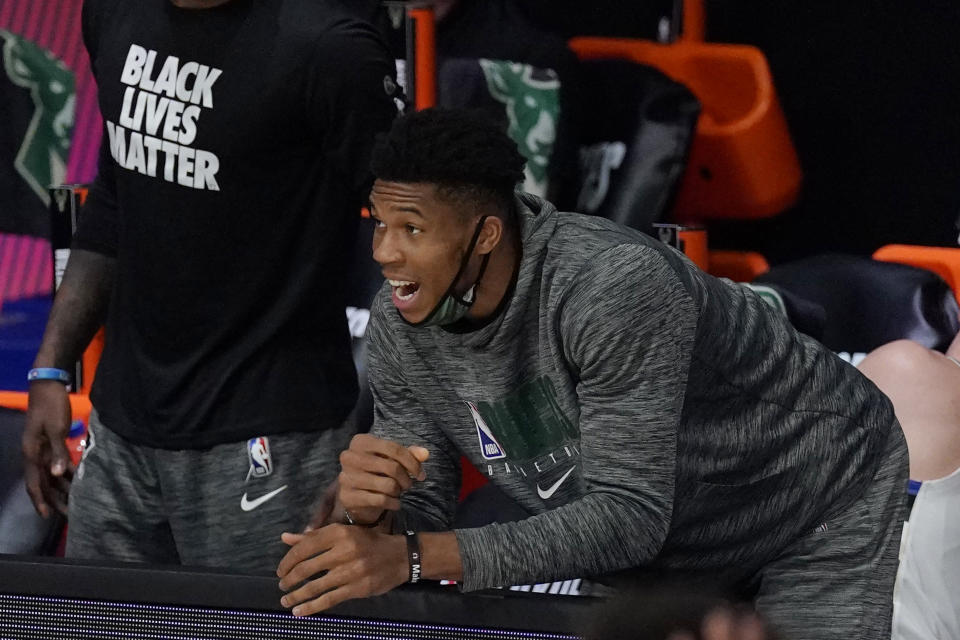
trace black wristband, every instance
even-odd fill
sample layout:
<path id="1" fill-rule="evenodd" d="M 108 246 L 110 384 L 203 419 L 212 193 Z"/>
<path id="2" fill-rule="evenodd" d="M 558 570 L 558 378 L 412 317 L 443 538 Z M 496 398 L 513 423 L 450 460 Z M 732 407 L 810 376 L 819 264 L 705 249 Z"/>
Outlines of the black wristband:
<path id="1" fill-rule="evenodd" d="M 406 531 L 406 537 L 408 556 L 410 571 L 409 583 L 412 584 L 419 582 L 421 575 L 421 558 L 419 540 L 416 532 L 410 531 Z"/>

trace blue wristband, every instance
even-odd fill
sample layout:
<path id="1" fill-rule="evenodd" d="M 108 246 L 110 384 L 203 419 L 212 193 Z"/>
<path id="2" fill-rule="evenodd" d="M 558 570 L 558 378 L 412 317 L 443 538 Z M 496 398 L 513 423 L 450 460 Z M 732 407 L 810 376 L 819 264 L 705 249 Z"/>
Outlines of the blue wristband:
<path id="1" fill-rule="evenodd" d="M 52 380 L 60 382 L 70 387 L 72 380 L 71 374 L 67 371 L 59 368 L 42 367 L 31 369 L 27 375 L 27 381 L 30 382 L 38 380 Z"/>

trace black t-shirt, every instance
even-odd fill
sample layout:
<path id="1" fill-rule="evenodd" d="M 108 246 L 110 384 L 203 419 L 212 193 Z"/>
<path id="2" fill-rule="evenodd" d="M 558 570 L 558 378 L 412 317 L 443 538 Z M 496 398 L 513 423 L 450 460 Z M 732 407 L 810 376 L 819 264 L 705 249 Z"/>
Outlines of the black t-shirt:
<path id="1" fill-rule="evenodd" d="M 318 0 L 235 0 L 214 9 L 183 10 L 166 0 L 87 0 L 84 6 L 84 36 L 98 84 L 100 106 L 105 122 L 99 173 L 81 218 L 74 246 L 117 256 L 117 280 L 109 308 L 105 346 L 91 397 L 104 423 L 132 441 L 164 448 L 199 448 L 261 435 L 328 428 L 341 422 L 354 404 L 357 388 L 344 309 L 344 282 L 361 200 L 369 186 L 368 157 L 375 132 L 387 129 L 396 111 L 390 93 L 394 87 L 394 62 L 373 29 Z"/>

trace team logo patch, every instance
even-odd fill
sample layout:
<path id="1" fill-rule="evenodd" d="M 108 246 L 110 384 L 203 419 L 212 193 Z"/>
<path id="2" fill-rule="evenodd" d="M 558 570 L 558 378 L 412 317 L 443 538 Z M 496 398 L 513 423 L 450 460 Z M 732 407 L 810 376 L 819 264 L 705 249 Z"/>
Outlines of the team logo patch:
<path id="1" fill-rule="evenodd" d="M 270 454 L 269 445 L 267 437 L 252 438 L 248 440 L 248 455 L 250 463 L 250 469 L 247 477 L 265 477 L 271 475 L 273 471 L 273 462 Z"/>
<path id="2" fill-rule="evenodd" d="M 471 411 L 477 430 L 481 453 L 482 457 L 487 460 L 493 460 L 507 457 L 502 447 L 496 439 L 475 405 L 470 402 L 466 402 Z"/>

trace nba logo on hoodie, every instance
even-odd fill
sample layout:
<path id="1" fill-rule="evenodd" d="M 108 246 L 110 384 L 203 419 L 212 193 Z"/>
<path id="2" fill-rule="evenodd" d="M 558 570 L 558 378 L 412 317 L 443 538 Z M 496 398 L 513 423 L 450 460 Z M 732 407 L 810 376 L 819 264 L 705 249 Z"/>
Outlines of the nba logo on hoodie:
<path id="1" fill-rule="evenodd" d="M 480 447 L 482 457 L 486 460 L 492 460 L 505 458 L 506 454 L 502 447 L 496 439 L 483 418 L 474 404 L 470 402 L 466 402 L 470 410 L 476 426 Z"/>
<path id="2" fill-rule="evenodd" d="M 270 453 L 268 439 L 265 437 L 259 437 L 248 440 L 248 455 L 250 463 L 250 468 L 248 477 L 265 477 L 270 475 L 273 470 L 273 462 Z"/>

